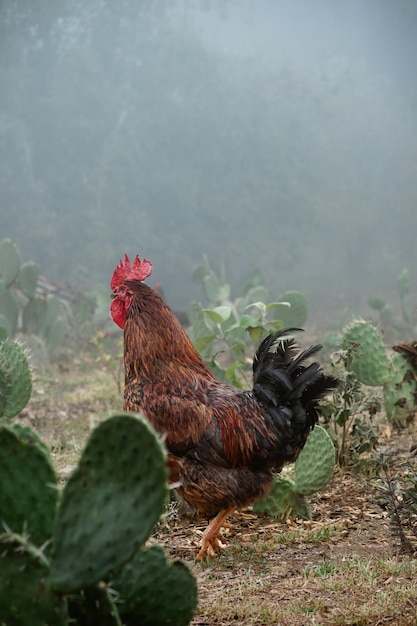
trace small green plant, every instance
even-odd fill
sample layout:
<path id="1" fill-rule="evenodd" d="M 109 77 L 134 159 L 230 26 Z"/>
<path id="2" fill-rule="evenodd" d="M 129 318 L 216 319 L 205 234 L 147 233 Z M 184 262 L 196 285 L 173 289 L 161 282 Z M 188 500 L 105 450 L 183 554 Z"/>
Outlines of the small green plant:
<path id="1" fill-rule="evenodd" d="M 357 358 L 356 350 L 357 346 L 353 344 L 345 350 L 339 350 L 332 355 L 332 362 L 339 380 L 339 386 L 333 393 L 332 399 L 321 408 L 324 421 L 335 444 L 337 463 L 341 466 L 351 464 L 356 465 L 363 454 L 372 451 L 377 443 L 377 431 L 372 419 L 381 411 L 381 404 L 377 395 L 369 393 L 352 369 L 352 361 Z"/>
<path id="2" fill-rule="evenodd" d="M 390 377 L 383 389 L 384 403 L 386 412 L 389 422 L 398 427 L 403 427 L 409 420 L 409 416 L 414 417 L 415 403 L 416 405 L 417 389 L 416 378 L 413 366 L 399 353 L 393 353 L 390 359 Z"/>
<path id="3" fill-rule="evenodd" d="M 48 353 L 54 355 L 61 347 L 67 330 L 67 320 L 62 313 L 59 300 L 52 294 L 42 297 L 37 294 L 37 288 L 39 273 L 38 268 L 34 262 L 21 263 L 20 253 L 15 243 L 8 239 L 3 239 L 0 243 L 0 337 L 7 337 L 12 338 L 18 331 L 27 336 L 35 336 L 43 342 Z"/>
<path id="4" fill-rule="evenodd" d="M 123 340 L 120 336 L 115 346 L 115 339 L 107 332 L 97 331 L 91 340 L 91 342 L 96 348 L 98 354 L 96 358 L 96 362 L 110 372 L 111 375 L 117 387 L 119 394 L 122 392 L 123 376 L 124 372 L 123 365 Z"/>
<path id="5" fill-rule="evenodd" d="M 316 426 L 310 434 L 304 447 L 297 459 L 294 466 L 294 477 L 277 476 L 270 493 L 255 502 L 253 508 L 255 512 L 274 515 L 284 522 L 291 516 L 306 519 L 312 519 L 311 509 L 307 497 L 325 488 L 332 478 L 335 461 L 335 451 L 334 446 L 326 430 L 320 426 Z"/>
<path id="6" fill-rule="evenodd" d="M 49 451 L 34 431 L 10 420 L 22 407 L 13 388 L 19 381 L 13 376 L 6 378 L 0 369 L 0 398 L 6 397 L 7 410 L 0 424 L 0 522 L 4 532 L 0 533 L 0 622 L 7 624 L 63 625 L 74 624 L 149 624 L 163 626 L 173 623 L 184 626 L 191 620 L 197 601 L 196 581 L 186 567 L 179 563 L 169 564 L 161 548 L 141 549 L 165 507 L 168 492 L 166 454 L 163 445 L 147 421 L 143 417 L 122 413 L 108 418 L 92 431 L 76 468 L 60 493 Z M 27 373 L 24 353 L 18 344 L 2 342 L 8 347 L 5 354 L 13 363 L 7 371 Z M 15 345 L 18 357 L 9 347 Z"/>
<path id="7" fill-rule="evenodd" d="M 238 387 L 243 387 L 249 384 L 251 376 L 251 360 L 256 346 L 267 334 L 288 326 L 300 326 L 305 323 L 307 316 L 307 302 L 304 295 L 296 291 L 286 292 L 278 301 L 268 302 L 268 291 L 262 283 L 262 276 L 259 270 L 255 270 L 243 290 L 243 294 L 235 299 L 231 300 L 231 286 L 225 281 L 224 268 L 221 268 L 220 277 L 215 274 L 205 257 L 203 264 L 197 267 L 193 274 L 193 279 L 201 284 L 209 306 L 205 308 L 200 303 L 194 302 L 188 314 L 191 322 L 190 334 L 196 348 L 201 354 L 217 377 Z"/>
<path id="8" fill-rule="evenodd" d="M 379 502 L 388 513 L 393 533 L 400 541 L 402 551 L 413 556 L 417 549 L 417 475 L 414 467 L 410 466 L 407 473 L 403 476 L 393 476 L 390 470 L 389 464 L 387 459 L 383 457 L 379 457 L 376 461 L 378 467 L 379 473 L 375 482 L 379 493 Z"/>

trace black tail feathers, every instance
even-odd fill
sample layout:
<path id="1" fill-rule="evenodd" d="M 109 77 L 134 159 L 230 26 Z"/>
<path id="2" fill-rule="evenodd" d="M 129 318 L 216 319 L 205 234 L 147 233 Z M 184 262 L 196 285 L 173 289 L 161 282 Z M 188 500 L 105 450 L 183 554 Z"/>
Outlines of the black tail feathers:
<path id="1" fill-rule="evenodd" d="M 309 365 L 303 364 L 307 359 L 312 357 L 321 350 L 321 345 L 315 345 L 300 351 L 292 335 L 302 329 L 288 328 L 274 333 L 265 338 L 256 352 L 253 363 L 253 391 L 258 400 L 264 404 L 266 408 L 288 407 L 299 414 L 301 409 L 305 415 L 303 420 L 298 416 L 296 429 L 307 430 L 307 434 L 317 421 L 317 402 L 328 392 L 338 386 L 337 378 L 324 374 L 319 362 L 313 362 Z"/>

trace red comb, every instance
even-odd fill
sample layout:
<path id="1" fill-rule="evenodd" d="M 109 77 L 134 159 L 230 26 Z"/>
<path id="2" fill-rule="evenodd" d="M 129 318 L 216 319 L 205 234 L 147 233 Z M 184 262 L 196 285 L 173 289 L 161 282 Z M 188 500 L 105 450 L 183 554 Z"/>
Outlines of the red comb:
<path id="1" fill-rule="evenodd" d="M 142 281 L 152 273 L 152 263 L 144 258 L 142 262 L 137 254 L 131 266 L 130 260 L 127 254 L 125 254 L 125 261 L 120 260 L 120 264 L 117 265 L 112 277 L 110 284 L 112 291 L 114 291 L 126 280 L 135 280 Z"/>

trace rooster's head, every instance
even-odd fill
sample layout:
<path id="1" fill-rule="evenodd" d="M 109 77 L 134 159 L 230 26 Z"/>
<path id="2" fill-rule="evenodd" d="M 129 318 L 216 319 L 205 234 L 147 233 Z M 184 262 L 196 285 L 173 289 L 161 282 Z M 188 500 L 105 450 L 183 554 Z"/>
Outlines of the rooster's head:
<path id="1" fill-rule="evenodd" d="M 120 262 L 115 269 L 110 284 L 112 291 L 111 315 L 114 321 L 119 327 L 124 328 L 127 312 L 129 309 L 133 295 L 125 281 L 142 281 L 152 273 L 152 263 L 144 258 L 142 262 L 137 254 L 132 264 L 127 254 L 125 254 L 125 260 Z"/>

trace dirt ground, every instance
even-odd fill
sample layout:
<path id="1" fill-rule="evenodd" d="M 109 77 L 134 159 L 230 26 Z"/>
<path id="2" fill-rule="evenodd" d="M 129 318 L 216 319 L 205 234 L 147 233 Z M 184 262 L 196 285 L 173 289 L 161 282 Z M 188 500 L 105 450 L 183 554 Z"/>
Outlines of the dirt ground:
<path id="1" fill-rule="evenodd" d="M 327 490 L 312 499 L 313 521 L 288 520 L 288 524 L 279 524 L 274 517 L 254 515 L 250 508 L 231 515 L 225 533 L 227 548 L 219 557 L 206 563 L 197 563 L 195 559 L 205 522 L 190 518 L 175 504 L 159 523 L 150 543 L 163 544 L 170 558 L 184 560 L 197 578 L 199 593 L 198 610 L 192 622 L 192 626 L 259 626 L 272 625 L 295 626 L 348 624 L 352 626 L 393 624 L 403 626 L 417 624 L 417 561 L 413 556 L 401 554 L 399 539 L 393 532 L 386 510 L 381 506 L 375 481 L 363 474 L 336 469 L 332 483 Z M 121 408 L 120 394 L 110 376 L 99 369 L 88 373 L 62 369 L 53 374 L 39 375 L 35 380 L 32 398 L 21 418 L 36 428 L 50 446 L 59 476 L 64 480 L 76 463 L 89 432 L 100 420 Z M 379 449 L 390 457 L 394 472 L 399 470 L 408 463 L 417 464 L 410 450 L 417 439 L 413 423 L 407 430 L 381 437 Z"/>

